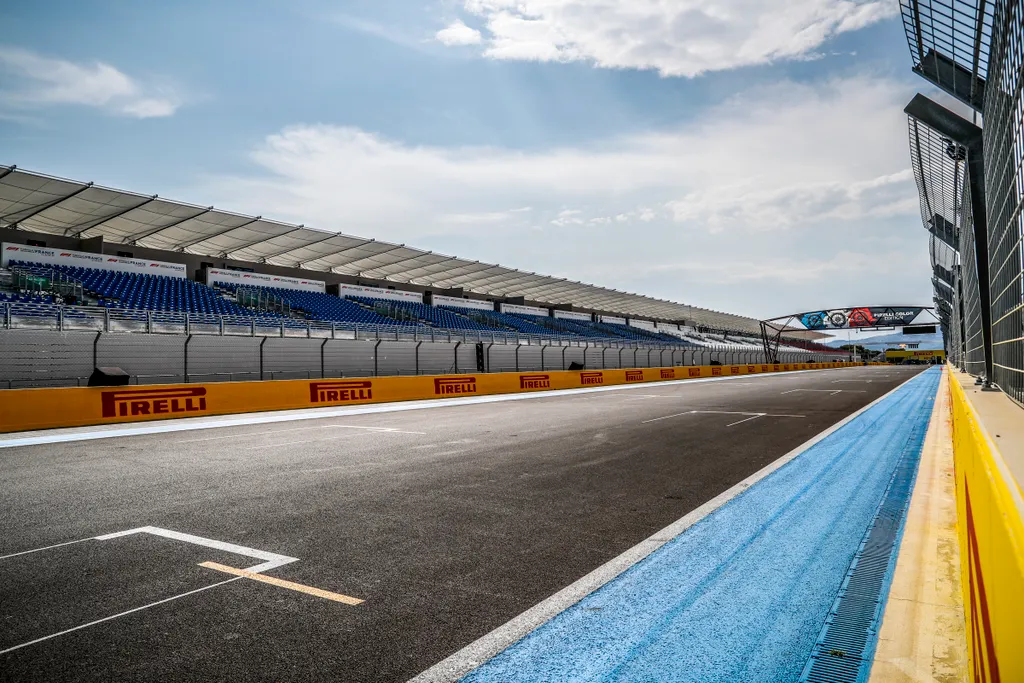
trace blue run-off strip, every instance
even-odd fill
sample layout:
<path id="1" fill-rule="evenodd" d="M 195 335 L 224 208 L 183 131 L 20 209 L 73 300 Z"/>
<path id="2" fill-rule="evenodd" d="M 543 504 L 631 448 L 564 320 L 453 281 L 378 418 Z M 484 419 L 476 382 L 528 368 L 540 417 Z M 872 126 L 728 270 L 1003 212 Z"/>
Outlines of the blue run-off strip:
<path id="1" fill-rule="evenodd" d="M 941 372 L 931 368 L 732 500 L 608 584 L 577 603 L 463 678 L 463 682 L 570 681 L 786 682 L 797 681 L 895 469 L 908 444 L 920 452 Z"/>

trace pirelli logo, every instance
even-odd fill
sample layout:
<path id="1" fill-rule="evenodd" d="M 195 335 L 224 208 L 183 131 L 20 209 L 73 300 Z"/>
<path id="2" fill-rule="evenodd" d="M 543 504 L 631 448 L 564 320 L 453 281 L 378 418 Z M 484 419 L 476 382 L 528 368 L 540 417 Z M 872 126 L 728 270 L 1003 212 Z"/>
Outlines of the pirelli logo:
<path id="1" fill-rule="evenodd" d="M 720 376 L 723 374 L 722 371 L 722 367 L 718 366 L 714 366 L 713 368 L 712 366 L 712 376 Z"/>
<path id="2" fill-rule="evenodd" d="M 207 410 L 206 389 L 202 387 L 167 389 L 144 389 L 105 391 L 101 393 L 102 416 L 106 418 L 115 417 L 205 412 Z"/>
<path id="3" fill-rule="evenodd" d="M 768 365 L 761 365 L 761 372 L 769 372 L 769 368 L 770 369 Z"/>
<path id="4" fill-rule="evenodd" d="M 434 379 L 435 394 L 442 396 L 469 394 L 473 394 L 477 393 L 477 385 L 475 377 L 440 377 Z"/>
<path id="5" fill-rule="evenodd" d="M 701 373 L 700 368 L 694 367 L 690 367 L 688 370 L 688 377 L 700 377 Z"/>
<path id="6" fill-rule="evenodd" d="M 341 403 L 371 400 L 373 396 L 372 389 L 372 381 L 367 380 L 330 381 L 309 382 L 310 403 Z"/>
<path id="7" fill-rule="evenodd" d="M 790 365 L 787 364 L 783 366 L 783 370 L 785 371 L 789 371 L 791 369 Z"/>
<path id="8" fill-rule="evenodd" d="M 660 369 L 660 379 L 675 379 L 675 369 L 668 368 L 670 369 Z"/>
<path id="9" fill-rule="evenodd" d="M 533 374 L 529 375 L 520 375 L 519 380 L 521 389 L 547 389 L 551 388 L 550 375 L 546 374 Z"/>
<path id="10" fill-rule="evenodd" d="M 627 370 L 625 373 L 625 382 L 632 382 L 643 381 L 644 379 L 643 370 Z"/>
<path id="11" fill-rule="evenodd" d="M 755 373 L 756 371 L 756 366 L 752 365 L 748 365 L 747 368 L 747 373 Z"/>
<path id="12" fill-rule="evenodd" d="M 603 385 L 604 383 L 603 373 L 599 372 L 580 372 L 580 383 L 585 386 L 590 385 Z"/>
<path id="13" fill-rule="evenodd" d="M 730 374 L 735 375 L 736 375 L 740 374 L 740 370 L 739 366 L 730 366 Z"/>

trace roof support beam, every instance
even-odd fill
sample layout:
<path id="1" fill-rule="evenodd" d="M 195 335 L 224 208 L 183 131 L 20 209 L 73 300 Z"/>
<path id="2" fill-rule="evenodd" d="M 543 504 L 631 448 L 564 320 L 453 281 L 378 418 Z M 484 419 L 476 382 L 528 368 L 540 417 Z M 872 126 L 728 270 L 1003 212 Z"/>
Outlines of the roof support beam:
<path id="1" fill-rule="evenodd" d="M 257 240 L 249 242 L 229 252 L 222 252 L 221 257 L 232 259 L 234 254 L 264 242 L 268 242 L 275 239 L 289 235 L 304 229 L 304 225 L 299 226 L 278 235 L 271 237 L 262 237 Z M 265 263 L 266 256 L 261 256 L 258 260 L 259 263 Z M 289 250 L 294 249 L 289 247 Z"/>
<path id="2" fill-rule="evenodd" d="M 0 172 L 0 179 L 2 179 L 8 175 L 12 173 L 17 169 L 17 165 L 13 165 L 3 170 L 5 171 Z"/>
<path id="3" fill-rule="evenodd" d="M 152 195 L 139 204 L 135 205 L 119 210 L 114 213 L 77 226 L 73 226 L 65 230 L 65 236 L 70 236 L 78 238 L 88 230 L 143 206 L 157 199 L 157 195 Z"/>
<path id="4" fill-rule="evenodd" d="M 129 236 L 125 241 L 127 244 L 136 245 L 139 240 L 148 238 L 157 234 L 164 230 L 174 227 L 180 224 L 198 217 L 213 210 L 212 205 L 190 216 L 185 217 L 163 226 L 138 234 Z"/>
<path id="5" fill-rule="evenodd" d="M 190 247 L 229 233 L 237 229 L 242 228 L 262 220 L 262 216 L 258 216 L 239 225 L 230 227 L 212 234 L 203 236 L 190 242 L 183 244 L 177 246 L 177 251 L 181 252 Z M 214 209 L 211 206 L 207 211 Z M 180 222 L 186 222 L 184 220 Z"/>
<path id="6" fill-rule="evenodd" d="M 330 233 L 325 237 L 303 245 L 295 247 L 290 247 L 282 251 L 260 257 L 264 263 L 273 258 L 277 258 L 284 255 L 334 238 L 338 236 L 337 233 Z"/>
<path id="7" fill-rule="evenodd" d="M 985 381 L 987 386 L 993 379 L 992 320 L 986 200 L 983 159 L 984 154 L 981 128 L 939 105 L 921 94 L 917 94 L 905 108 L 905 113 L 967 149 L 967 165 L 974 233 L 975 255 L 979 289 L 981 323 L 985 364 Z"/>
<path id="8" fill-rule="evenodd" d="M 69 194 L 29 209 L 27 214 L 19 217 L 14 221 L 9 220 L 11 216 L 14 216 L 21 212 L 15 212 L 4 216 L 0 216 L 0 220 L 6 221 L 13 225 L 17 228 L 19 223 L 32 217 L 67 200 L 72 198 L 92 187 L 94 183 L 90 182 L 85 185 L 77 189 L 73 192 Z"/>

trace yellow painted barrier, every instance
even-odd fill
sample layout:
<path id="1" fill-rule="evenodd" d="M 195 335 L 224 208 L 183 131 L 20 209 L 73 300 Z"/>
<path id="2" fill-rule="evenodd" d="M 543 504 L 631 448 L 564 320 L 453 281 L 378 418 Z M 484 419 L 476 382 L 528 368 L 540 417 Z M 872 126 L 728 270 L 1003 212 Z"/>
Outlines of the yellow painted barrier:
<path id="1" fill-rule="evenodd" d="M 501 394 L 664 381 L 694 378 L 847 367 L 857 363 L 834 363 L 751 364 L 715 366 L 682 366 L 658 368 L 463 374 L 444 375 L 152 385 L 111 388 L 47 388 L 0 390 L 0 433 L 42 429 L 201 416 L 456 397 L 460 396 Z"/>
<path id="2" fill-rule="evenodd" d="M 1024 531 L 1024 502 L 1019 488 L 958 382 L 952 379 L 949 383 L 951 389 L 958 525 L 969 660 L 972 680 L 977 683 L 1024 681 Z"/>

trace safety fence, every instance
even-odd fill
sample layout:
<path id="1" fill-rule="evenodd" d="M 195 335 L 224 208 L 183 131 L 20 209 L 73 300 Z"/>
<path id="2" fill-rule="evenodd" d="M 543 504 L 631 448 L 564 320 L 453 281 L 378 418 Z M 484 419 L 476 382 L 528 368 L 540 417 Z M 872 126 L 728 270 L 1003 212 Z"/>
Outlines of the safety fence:
<path id="1" fill-rule="evenodd" d="M 935 302 L 951 361 L 987 385 L 995 385 L 1019 403 L 1024 403 L 1024 145 L 1024 4 L 1014 1 L 956 0 L 900 1 L 915 72 L 974 111 L 963 115 L 920 94 L 908 106 L 911 156 L 924 226 L 929 232 Z"/>
<path id="2" fill-rule="evenodd" d="M 747 364 L 567 371 L 560 370 L 506 373 L 442 374 L 430 376 L 300 380 L 163 385 L 158 387 L 58 388 L 14 389 L 0 392 L 0 433 L 40 429 L 267 411 L 358 405 L 387 402 L 600 387 L 626 384 L 845 367 L 854 363 L 786 364 Z"/>
<path id="3" fill-rule="evenodd" d="M 496 341 L 435 336 L 434 340 L 271 336 L 168 335 L 0 330 L 0 389 L 52 386 L 85 386 L 95 367 L 118 367 L 129 374 L 134 384 L 149 384 L 374 376 L 399 376 L 450 373 L 562 370 L 577 367 L 599 369 L 765 362 L 762 351 L 735 347 L 680 347 L 532 340 L 509 344 L 504 338 Z M 824 355 L 807 352 L 786 353 L 780 361 L 788 363 L 828 360 Z"/>
<path id="4" fill-rule="evenodd" d="M 1021 491 L 958 381 L 954 378 L 949 382 L 951 394 L 959 542 L 969 656 L 973 681 L 1024 681 L 1024 568 L 1024 502 Z"/>

